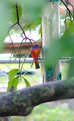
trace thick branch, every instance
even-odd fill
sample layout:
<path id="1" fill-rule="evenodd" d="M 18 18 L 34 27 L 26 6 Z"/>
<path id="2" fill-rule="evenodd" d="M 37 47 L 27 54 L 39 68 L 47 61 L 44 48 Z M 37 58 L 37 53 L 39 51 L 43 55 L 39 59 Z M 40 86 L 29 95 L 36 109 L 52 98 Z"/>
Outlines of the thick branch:
<path id="1" fill-rule="evenodd" d="M 71 81 L 59 81 L 51 82 L 39 85 L 26 88 L 23 89 L 18 91 L 8 92 L 10 93 L 3 95 L 5 96 L 0 96 L 0 116 L 25 116 L 29 115 L 34 107 L 42 103 L 47 102 L 54 101 L 62 99 L 67 99 L 74 98 L 74 80 L 69 80 Z"/>

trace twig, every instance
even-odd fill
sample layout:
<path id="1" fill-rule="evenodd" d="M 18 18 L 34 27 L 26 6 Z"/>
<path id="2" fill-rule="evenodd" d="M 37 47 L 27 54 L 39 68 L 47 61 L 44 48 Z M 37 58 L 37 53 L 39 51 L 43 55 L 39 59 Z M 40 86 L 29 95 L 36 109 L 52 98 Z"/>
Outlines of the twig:
<path id="1" fill-rule="evenodd" d="M 9 33 L 9 35 L 10 39 L 12 44 L 12 46 L 14 53 L 16 53 L 13 43 L 12 39 L 10 35 Z"/>
<path id="2" fill-rule="evenodd" d="M 66 0 L 67 3 L 71 5 L 74 10 L 74 6 L 71 4 L 72 3 L 68 1 L 70 0 Z"/>
<path id="3" fill-rule="evenodd" d="M 30 42 L 33 41 L 36 43 L 33 39 L 28 38 L 25 33 L 25 32 L 20 24 L 19 19 L 18 6 L 16 4 L 16 8 L 17 18 L 17 23 L 20 28 L 22 31 L 26 40 L 28 39 Z"/>
<path id="4" fill-rule="evenodd" d="M 7 33 L 9 33 L 12 28 L 18 23 L 16 21 L 16 23 L 12 25 Z"/>
<path id="5" fill-rule="evenodd" d="M 19 26 L 23 33 L 25 38 L 24 37 L 21 43 L 20 42 L 20 49 L 21 47 L 22 43 L 24 39 L 27 40 L 29 40 L 32 46 L 34 45 L 32 45 L 32 41 L 36 44 L 37 44 L 34 40 L 29 38 L 30 37 L 27 37 L 24 30 L 21 25 L 19 21 L 19 14 L 18 9 L 18 5 L 16 3 L 16 12 L 17 18 L 17 22 L 11 26 L 8 32 L 9 33 L 11 29 L 17 24 Z M 15 48 L 14 48 L 12 39 L 10 35 L 10 33 L 9 35 L 10 39 L 12 43 L 12 48 L 13 46 L 14 53 L 16 53 Z M 26 55 L 25 58 L 27 57 L 27 56 L 30 51 L 31 50 L 29 50 Z M 20 57 L 19 59 L 19 69 L 20 67 Z M 20 53 L 21 55 L 21 48 L 20 50 L 19 48 Z M 23 65 L 22 63 L 21 70 L 23 66 Z M 23 63 L 24 63 L 24 62 L 23 61 Z"/>
<path id="6" fill-rule="evenodd" d="M 20 44 L 20 48 L 22 44 L 22 43 L 24 39 L 29 40 L 32 46 L 34 45 L 32 45 L 32 41 L 36 44 L 37 44 L 34 40 L 27 37 L 24 30 L 23 29 L 19 21 L 19 16 L 18 9 L 18 5 L 16 5 L 16 9 L 17 19 L 17 23 L 20 28 L 21 29 L 23 33 L 25 38 L 24 38 Z M 20 57 L 19 59 L 19 68 L 20 66 Z M 28 52 L 25 57 L 26 58 L 29 52 Z M 23 65 L 22 63 L 21 70 L 23 66 Z M 20 53 L 21 53 L 21 49 L 20 49 Z M 29 49 L 29 51 L 30 51 L 30 50 Z M 24 62 L 23 61 L 23 63 L 24 63 Z"/>
<path id="7" fill-rule="evenodd" d="M 63 0 L 60 1 L 65 5 L 65 6 L 67 9 L 69 13 L 70 19 L 72 22 L 71 14 L 73 16 L 70 10 Z"/>
<path id="8" fill-rule="evenodd" d="M 17 20 L 17 24 L 19 24 L 19 16 L 18 9 L 18 5 L 16 3 L 16 8 Z"/>
<path id="9" fill-rule="evenodd" d="M 73 21 L 74 19 L 74 7 L 72 3 L 70 2 L 68 1 L 70 0 L 66 0 L 66 1 L 73 9 Z"/>
<path id="10" fill-rule="evenodd" d="M 26 54 L 24 59 L 22 63 L 21 70 L 22 70 L 25 60 L 27 56 L 31 50 L 31 47 Z"/>

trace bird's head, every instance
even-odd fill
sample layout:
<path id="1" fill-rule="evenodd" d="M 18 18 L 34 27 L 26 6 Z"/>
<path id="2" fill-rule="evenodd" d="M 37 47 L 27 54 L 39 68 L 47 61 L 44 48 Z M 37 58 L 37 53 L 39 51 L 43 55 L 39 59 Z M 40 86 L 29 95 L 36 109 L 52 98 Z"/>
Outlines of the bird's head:
<path id="1" fill-rule="evenodd" d="M 34 44 L 36 45 L 33 45 L 32 49 L 36 49 L 40 46 L 38 44 Z"/>

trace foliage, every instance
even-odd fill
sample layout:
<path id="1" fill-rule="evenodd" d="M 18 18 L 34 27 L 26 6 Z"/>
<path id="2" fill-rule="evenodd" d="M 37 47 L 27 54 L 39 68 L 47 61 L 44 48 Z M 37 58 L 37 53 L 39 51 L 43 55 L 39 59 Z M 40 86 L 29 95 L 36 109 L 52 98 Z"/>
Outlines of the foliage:
<path id="1" fill-rule="evenodd" d="M 9 91 L 9 89 L 13 86 L 14 86 L 14 90 L 18 89 L 17 88 L 17 87 L 19 80 L 18 81 L 19 77 L 20 76 L 16 76 L 16 75 L 18 71 L 18 69 L 14 69 L 12 70 L 7 74 L 9 75 L 9 79 L 7 91 Z"/>
<path id="2" fill-rule="evenodd" d="M 23 79 L 27 87 L 30 86 L 31 86 L 27 79 L 21 75 L 21 72 L 19 76 L 16 74 L 20 71 L 17 69 L 11 69 L 13 70 L 9 71 L 8 76 L 9 76 L 9 80 L 8 84 L 7 93 L 11 88 L 12 90 L 12 86 L 14 90 L 16 90 L 19 83 L 20 78 Z"/>
<path id="3" fill-rule="evenodd" d="M 36 29 L 37 25 L 39 25 L 41 23 L 41 19 L 40 15 L 42 8 L 43 4 L 44 6 L 45 0 L 38 1 L 30 0 L 32 1 L 28 0 L 20 0 L 22 1 L 12 0 L 14 1 L 9 0 L 5 1 L 6 0 L 1 0 L 0 3 L 0 28 L 3 28 L 1 29 L 0 30 L 0 49 L 2 49 L 4 45 L 4 42 L 3 42 L 5 38 L 9 33 L 12 28 L 13 27 L 17 24 L 18 24 L 20 28 L 23 32 L 23 35 L 24 33 L 26 39 L 28 39 L 30 38 L 26 38 L 26 36 L 24 30 L 24 29 L 26 30 L 30 25 L 30 29 L 31 27 L 33 30 L 34 26 Z M 17 76 L 17 72 L 20 70 L 16 69 L 13 69 L 9 72 L 8 76 L 9 74 L 9 79 L 7 91 L 9 91 L 10 87 L 11 89 L 13 85 L 14 86 L 14 90 L 16 90 L 19 83 L 19 80 L 20 78 L 23 79 L 26 85 L 26 86 L 30 86 L 30 84 L 26 78 L 21 76 L 21 73 L 20 76 Z M 23 17 L 23 23 L 25 23 L 25 25 L 21 26 L 22 25 L 18 23 L 20 22 Z"/>
<path id="4" fill-rule="evenodd" d="M 20 0 L 22 1 L 18 0 L 19 1 L 15 0 L 11 1 L 12 0 L 5 0 L 7 1 L 3 0 L 0 0 L 0 29 L 1 27 L 0 32 L 0 44 L 1 42 L 0 47 L 0 49 L 3 48 L 3 41 L 8 33 L 8 32 L 10 29 L 10 27 L 11 25 L 16 23 L 17 21 L 16 5 L 17 3 L 18 7 L 19 18 L 20 22 L 23 17 L 23 23 L 25 23 L 25 25 L 23 25 L 23 28 L 25 28 L 29 26 L 30 25 L 33 29 L 33 26 L 37 26 L 37 24 L 40 24 L 40 16 L 42 8 L 45 2 L 45 0 L 36 0 L 38 1 L 30 0 Z M 27 22 L 28 20 L 28 24 Z"/>
<path id="5" fill-rule="evenodd" d="M 11 16 L 10 15 L 10 20 L 13 24 L 17 22 L 17 17 L 16 8 L 15 4 L 11 4 L 10 8 L 10 12 Z M 19 4 L 18 7 L 19 19 L 21 19 L 22 13 L 22 8 Z"/>
<path id="6" fill-rule="evenodd" d="M 47 70 L 57 63 L 58 60 L 62 58 L 61 57 L 69 56 L 74 57 L 74 52 L 73 54 L 74 50 L 74 22 L 72 22 L 69 26 L 69 27 L 66 33 L 65 31 L 64 34 L 60 39 L 58 37 L 58 39 L 54 41 L 55 42 L 50 45 L 52 46 L 49 46 L 47 50 L 46 49 L 45 60 L 45 64 L 46 70 Z M 70 75 L 70 77 L 71 79 L 74 74 L 74 69 L 72 68 L 71 67 L 73 67 L 74 63 L 74 59 L 73 58 L 71 62 L 70 65 L 71 63 L 70 67 L 68 74 L 68 79 L 69 77 L 69 73 Z M 48 65 L 49 63 L 50 67 L 48 67 Z"/>
<path id="7" fill-rule="evenodd" d="M 34 29 L 39 25 L 41 24 L 42 18 L 41 19 L 42 10 L 46 2 L 48 2 L 48 0 L 36 0 L 38 1 L 32 0 L 12 0 L 14 1 L 9 0 L 5 1 L 6 0 L 0 0 L 0 32 L 0 49 L 2 49 L 4 45 L 4 42 L 3 42 L 6 36 L 7 35 L 9 34 L 11 29 L 17 24 L 20 29 L 23 33 L 25 39 L 27 40 L 27 39 L 31 42 L 35 42 L 35 41 L 26 37 L 24 29 L 27 30 L 28 28 L 33 29 Z M 56 63 L 62 56 L 66 56 L 66 55 L 70 56 L 74 56 L 73 54 L 74 46 L 74 40 L 73 42 L 74 36 L 74 23 L 67 19 L 66 22 L 68 26 L 68 29 L 60 39 L 58 39 L 52 44 L 49 47 L 46 52 L 45 62 L 45 66 L 47 70 L 48 69 L 48 65 L 50 65 L 50 69 L 52 65 L 56 64 Z M 24 81 L 26 85 L 26 86 L 30 86 L 30 84 L 27 79 L 23 78 L 25 77 L 18 76 L 17 75 L 18 69 L 14 69 L 9 72 L 9 77 L 8 90 L 7 88 L 8 92 L 11 87 L 13 84 L 15 91 L 17 88 L 17 86 L 19 82 L 19 78 L 21 77 Z M 74 72 L 73 67 L 74 64 L 72 59 L 70 66 L 68 74 L 70 78 L 72 77 Z M 39 34 L 40 32 L 42 36 L 42 24 L 40 27 Z M 70 10 L 66 7 L 69 12 L 69 16 L 71 19 L 71 14 Z M 19 68 L 20 66 L 20 61 L 19 63 Z M 53 51 L 52 49 L 53 47 Z"/>
<path id="8" fill-rule="evenodd" d="M 36 0 L 38 1 L 32 0 L 12 0 L 14 1 L 9 0 L 5 1 L 6 0 L 0 0 L 0 34 L 0 50 L 2 49 L 4 45 L 3 41 L 10 31 L 12 27 L 14 27 L 16 24 L 19 25 L 19 26 L 23 33 L 25 35 L 24 29 L 27 30 L 28 28 L 33 29 L 34 29 L 39 25 L 40 25 L 42 20 L 41 16 L 42 8 L 45 6 L 43 5 L 47 2 L 44 0 Z M 67 19 L 66 21 L 68 28 L 67 32 L 64 32 L 64 35 L 59 39 L 58 39 L 52 43 L 46 51 L 45 64 L 45 68 L 48 69 L 53 65 L 56 64 L 59 59 L 63 56 L 70 56 L 74 57 L 74 38 L 74 22 L 71 23 L 70 19 Z M 13 69 L 7 74 L 9 75 L 9 79 L 7 91 L 9 91 L 12 87 L 13 85 L 14 89 L 15 90 L 16 90 L 19 83 L 20 79 L 23 79 L 27 87 L 31 85 L 27 79 L 23 76 L 20 74 L 18 77 L 17 73 L 19 72 L 20 68 L 19 69 L 15 68 L 17 69 Z M 37 117 L 36 115 L 35 120 L 41 121 L 42 120 L 48 115 L 51 110 L 51 108 L 49 108 L 47 110 L 45 106 L 45 112 L 42 111 L 42 116 L 37 114 Z M 56 107 L 54 111 L 53 111 L 55 116 L 54 117 L 51 113 L 47 118 L 47 120 L 52 120 L 54 121 L 57 117 L 61 111 L 60 108 Z M 68 78 L 72 78 L 74 75 L 74 59 L 72 59 L 70 63 L 68 74 Z M 64 121 L 63 120 L 63 119 L 67 120 L 67 116 L 63 114 L 62 114 L 60 118 L 60 120 Z M 64 112 L 68 114 L 73 112 L 71 112 L 71 111 L 67 109 L 67 110 Z M 39 33 L 43 34 L 42 33 L 42 24 L 39 31 Z M 35 113 L 39 111 L 38 107 L 36 110 L 35 108 Z M 31 120 L 34 115 L 34 112 L 31 117 Z M 26 36 L 23 37 L 27 39 L 29 39 L 30 38 L 26 38 Z M 50 65 L 50 67 L 48 68 L 48 65 Z M 15 6 L 18 5 L 18 8 Z M 73 120 L 73 117 L 70 118 Z M 15 10 L 18 9 L 17 11 Z M 28 120 L 30 117 L 27 119 Z M 20 21 L 20 25 L 19 23 Z M 41 108 L 40 106 L 39 108 Z M 20 26 L 21 25 L 23 26 Z"/>
<path id="9" fill-rule="evenodd" d="M 28 80 L 22 76 L 23 79 L 27 87 L 30 86 L 31 86 Z"/>

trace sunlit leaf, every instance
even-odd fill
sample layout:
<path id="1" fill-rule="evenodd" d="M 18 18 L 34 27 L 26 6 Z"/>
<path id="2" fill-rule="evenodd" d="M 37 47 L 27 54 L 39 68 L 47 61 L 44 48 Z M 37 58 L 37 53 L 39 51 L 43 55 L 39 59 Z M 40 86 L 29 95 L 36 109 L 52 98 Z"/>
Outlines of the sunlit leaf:
<path id="1" fill-rule="evenodd" d="M 19 76 L 16 76 L 16 75 L 18 71 L 18 69 L 12 69 L 11 72 L 10 70 L 8 74 L 9 78 L 9 79 L 7 91 L 8 92 L 11 87 L 14 86 L 14 90 L 18 89 L 17 88 L 17 86 L 19 82 Z"/>
<path id="2" fill-rule="evenodd" d="M 14 89 L 15 90 L 16 90 L 19 82 L 19 76 L 16 76 L 18 77 L 14 77 L 10 82 L 9 80 L 8 84 L 7 93 L 13 85 Z"/>
<path id="3" fill-rule="evenodd" d="M 42 37 L 42 24 L 40 25 L 39 34 L 41 34 L 41 39 Z"/>
<path id="4" fill-rule="evenodd" d="M 9 71 L 8 75 L 9 77 L 9 81 L 12 81 L 16 75 L 18 71 L 18 69 L 11 69 L 13 70 Z"/>
<path id="5" fill-rule="evenodd" d="M 41 24 L 41 20 L 40 16 L 37 20 L 33 21 L 26 21 L 24 28 L 24 29 L 27 28 L 34 29 L 35 30 L 38 25 Z"/>
<path id="6" fill-rule="evenodd" d="M 31 86 L 29 82 L 26 78 L 22 77 L 22 78 L 24 81 L 27 87 Z"/>

